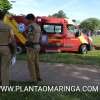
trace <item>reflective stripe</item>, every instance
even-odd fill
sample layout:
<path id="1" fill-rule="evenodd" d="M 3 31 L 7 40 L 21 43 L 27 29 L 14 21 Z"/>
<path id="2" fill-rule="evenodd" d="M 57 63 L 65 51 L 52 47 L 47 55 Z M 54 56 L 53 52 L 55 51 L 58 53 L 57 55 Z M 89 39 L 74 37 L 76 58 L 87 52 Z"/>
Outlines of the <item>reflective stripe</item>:
<path id="1" fill-rule="evenodd" d="M 16 36 L 22 44 L 25 44 L 27 40 L 22 34 L 23 33 L 20 33 L 18 29 L 18 25 L 16 21 L 17 20 L 12 19 L 11 21 L 10 18 L 12 17 L 8 16 L 5 16 L 4 20 L 5 24 L 6 24 L 12 27 L 14 31 Z"/>
<path id="2" fill-rule="evenodd" d="M 78 37 L 81 43 L 85 43 L 88 44 L 88 42 L 85 38 L 84 35 L 82 35 Z"/>

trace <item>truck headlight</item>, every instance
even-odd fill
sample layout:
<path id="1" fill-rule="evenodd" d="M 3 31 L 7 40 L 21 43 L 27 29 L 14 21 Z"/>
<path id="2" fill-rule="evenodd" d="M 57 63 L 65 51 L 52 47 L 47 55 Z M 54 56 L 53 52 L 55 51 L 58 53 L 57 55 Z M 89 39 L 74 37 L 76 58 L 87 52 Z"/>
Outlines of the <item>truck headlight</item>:
<path id="1" fill-rule="evenodd" d="M 62 44 L 60 43 L 56 43 L 56 46 L 62 46 Z"/>

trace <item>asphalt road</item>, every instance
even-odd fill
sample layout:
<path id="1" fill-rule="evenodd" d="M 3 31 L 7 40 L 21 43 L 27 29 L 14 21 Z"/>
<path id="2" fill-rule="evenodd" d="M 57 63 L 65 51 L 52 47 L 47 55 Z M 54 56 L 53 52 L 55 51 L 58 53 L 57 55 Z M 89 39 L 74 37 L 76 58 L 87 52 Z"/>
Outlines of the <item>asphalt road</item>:
<path id="1" fill-rule="evenodd" d="M 54 63 L 40 63 L 40 70 L 41 76 L 43 80 L 44 81 L 49 83 L 53 85 L 70 85 L 79 86 L 77 85 L 82 86 L 86 85 L 89 86 L 97 86 L 97 84 L 100 88 L 100 67 L 99 67 L 95 65 L 76 65 L 70 64 L 66 65 L 68 64 Z M 24 61 L 17 61 L 16 65 L 12 67 L 10 67 L 10 80 L 19 81 L 32 81 L 31 76 L 30 78 L 29 72 L 27 67 L 27 63 Z"/>

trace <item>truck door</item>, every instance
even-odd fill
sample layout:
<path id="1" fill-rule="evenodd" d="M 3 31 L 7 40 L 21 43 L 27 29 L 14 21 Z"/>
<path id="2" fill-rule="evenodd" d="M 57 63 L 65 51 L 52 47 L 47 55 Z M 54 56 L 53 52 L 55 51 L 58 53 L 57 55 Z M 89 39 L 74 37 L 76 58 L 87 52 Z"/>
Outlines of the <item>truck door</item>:
<path id="1" fill-rule="evenodd" d="M 80 41 L 79 40 L 77 35 L 76 37 L 76 33 L 77 29 L 74 27 L 76 26 L 70 25 L 67 26 L 67 31 L 66 38 L 64 40 L 64 47 L 65 47 L 67 51 L 78 51 L 80 45 Z"/>

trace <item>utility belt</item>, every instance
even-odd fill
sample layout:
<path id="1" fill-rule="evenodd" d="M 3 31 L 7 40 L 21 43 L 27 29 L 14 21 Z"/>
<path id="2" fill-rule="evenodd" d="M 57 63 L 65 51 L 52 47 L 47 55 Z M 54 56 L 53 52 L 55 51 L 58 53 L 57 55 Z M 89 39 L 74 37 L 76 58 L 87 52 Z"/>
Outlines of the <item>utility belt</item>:
<path id="1" fill-rule="evenodd" d="M 32 41 L 28 41 L 25 43 L 25 47 L 33 48 L 37 45 L 40 45 L 40 43 L 30 42 Z"/>
<path id="2" fill-rule="evenodd" d="M 10 46 L 8 45 L 0 45 L 1 46 Z"/>

